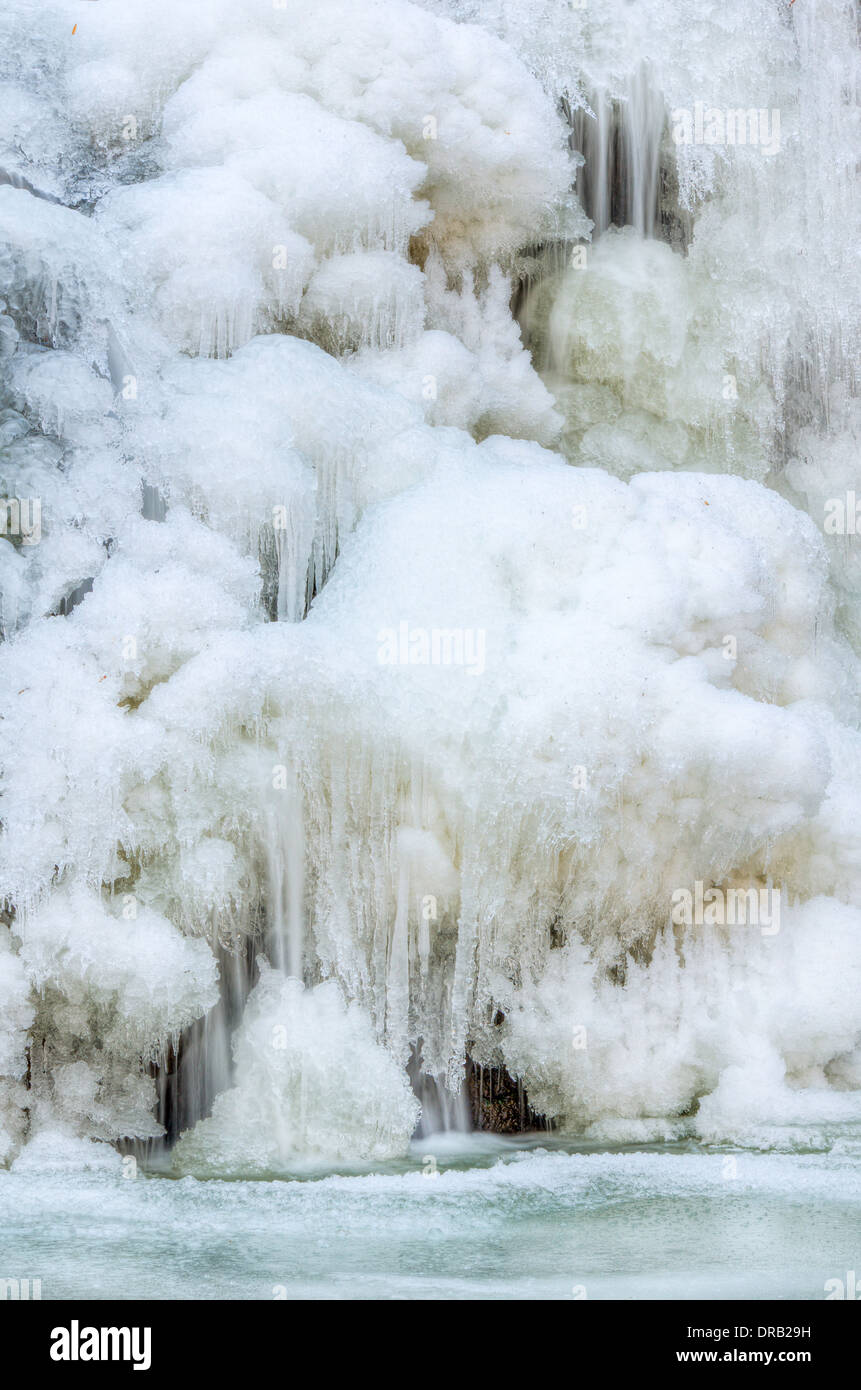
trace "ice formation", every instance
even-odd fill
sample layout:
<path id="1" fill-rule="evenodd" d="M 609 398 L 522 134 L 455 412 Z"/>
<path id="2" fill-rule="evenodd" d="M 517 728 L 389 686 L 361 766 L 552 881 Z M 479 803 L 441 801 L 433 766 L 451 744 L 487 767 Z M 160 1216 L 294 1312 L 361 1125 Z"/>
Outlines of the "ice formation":
<path id="1" fill-rule="evenodd" d="M 705 1141 L 814 1142 L 822 1127 L 858 1118 L 861 1081 L 861 909 L 857 443 L 857 216 L 851 186 L 857 53 L 845 0 L 573 8 L 562 0 L 319 0 L 126 3 L 102 0 L 82 20 L 71 0 L 14 1 L 0 20 L 4 73 L 0 162 L 0 486 L 7 501 L 0 551 L 3 810 L 0 880 L 0 1162 L 182 1130 L 174 1161 L 191 1172 L 278 1173 L 300 1159 L 366 1162 L 403 1151 L 418 1118 L 406 1067 L 458 1093 L 466 1060 L 508 1070 L 561 1128 L 612 1140 L 689 1132 Z M 722 909 L 765 896 L 768 917 L 740 922 Z M 679 892 L 711 907 L 699 920 L 672 918 Z"/>
<path id="2" fill-rule="evenodd" d="M 375 1038 L 368 1014 L 356 1003 L 346 1008 L 337 985 L 331 979 L 307 991 L 300 981 L 270 970 L 264 961 L 262 977 L 249 998 L 242 1024 L 235 1041 L 236 1085 L 216 1098 L 212 1114 L 181 1139 L 173 1154 L 178 1168 L 201 1173 L 273 1174 L 290 1167 L 298 1156 L 355 1163 L 397 1156 L 407 1147 L 418 1118 L 419 1106 L 411 1092 L 405 1071 Z"/>

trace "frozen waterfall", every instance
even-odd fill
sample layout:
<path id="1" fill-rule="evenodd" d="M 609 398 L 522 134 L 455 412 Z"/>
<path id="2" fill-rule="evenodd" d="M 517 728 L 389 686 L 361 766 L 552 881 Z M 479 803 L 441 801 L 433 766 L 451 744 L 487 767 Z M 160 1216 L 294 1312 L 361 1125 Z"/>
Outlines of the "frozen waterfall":
<path id="1" fill-rule="evenodd" d="M 539 1123 L 605 1142 L 682 1137 L 747 1145 L 801 1142 L 861 1113 L 861 523 L 856 29 L 849 0 L 668 0 L 571 4 L 566 0 L 154 0 L 8 1 L 0 21 L 0 487 L 0 759 L 3 777 L 0 897 L 0 1165 L 56 1139 L 118 1143 L 192 1174 L 276 1175 L 303 1161 L 366 1162 L 404 1154 L 415 1129 Z"/>

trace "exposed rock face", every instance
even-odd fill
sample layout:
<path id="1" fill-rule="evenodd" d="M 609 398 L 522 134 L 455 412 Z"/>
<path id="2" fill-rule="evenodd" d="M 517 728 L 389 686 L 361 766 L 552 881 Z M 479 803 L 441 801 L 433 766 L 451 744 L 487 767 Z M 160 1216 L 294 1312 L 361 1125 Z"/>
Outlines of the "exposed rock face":
<path id="1" fill-rule="evenodd" d="M 554 1122 L 532 1109 L 522 1082 L 513 1078 L 504 1067 L 483 1067 L 469 1060 L 467 1067 L 467 1083 L 472 1124 L 476 1130 L 505 1134 L 552 1128 Z"/>

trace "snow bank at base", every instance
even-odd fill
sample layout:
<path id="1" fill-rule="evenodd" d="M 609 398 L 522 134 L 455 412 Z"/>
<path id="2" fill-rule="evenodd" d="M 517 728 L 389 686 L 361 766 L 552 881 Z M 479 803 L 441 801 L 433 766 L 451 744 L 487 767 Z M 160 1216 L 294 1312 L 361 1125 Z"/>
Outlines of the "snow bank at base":
<path id="1" fill-rule="evenodd" d="M 123 1160 L 110 1145 L 76 1136 L 60 1130 L 45 1129 L 39 1131 L 29 1139 L 11 1165 L 12 1171 L 18 1174 L 66 1173 L 70 1175 L 85 1172 L 95 1172 L 118 1176 L 123 1170 Z"/>
<path id="2" fill-rule="evenodd" d="M 420 1113 L 404 1072 L 375 1038 L 370 1020 L 357 1004 L 347 1006 L 337 985 L 330 981 L 307 991 L 299 980 L 287 978 L 261 961 L 261 978 L 248 1001 L 243 1022 L 234 1042 L 236 1085 L 216 1099 L 212 1114 L 182 1138 L 174 1151 L 174 1167 L 200 1176 L 274 1174 L 305 1162 L 330 1161 L 360 1162 L 395 1157 L 405 1152 Z"/>
<path id="3" fill-rule="evenodd" d="M 701 926 L 675 935 L 668 926 L 659 938 L 647 965 L 629 957 L 620 983 L 603 978 L 579 942 L 551 955 L 541 980 L 521 991 L 501 1028 L 500 1046 L 508 1066 L 525 1080 L 533 1105 L 564 1117 L 564 1125 L 601 1136 L 640 1138 L 644 1121 L 689 1114 L 695 1097 L 701 1100 L 685 1128 L 710 1142 L 740 1141 L 754 1129 L 859 1118 L 858 1097 L 848 1092 L 858 1084 L 860 1058 L 858 1000 L 861 984 L 861 912 L 826 898 L 782 910 L 777 931 L 749 923 L 720 927 Z"/>

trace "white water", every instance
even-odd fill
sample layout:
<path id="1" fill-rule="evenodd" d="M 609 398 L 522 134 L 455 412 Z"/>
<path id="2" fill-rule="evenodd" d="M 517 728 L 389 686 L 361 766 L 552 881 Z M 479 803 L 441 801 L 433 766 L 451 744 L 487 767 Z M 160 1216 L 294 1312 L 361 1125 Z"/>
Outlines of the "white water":
<path id="1" fill-rule="evenodd" d="M 87 6 L 14 2 L 2 18 L 5 139 L 0 151 L 1 483 L 7 497 L 39 500 L 41 534 L 0 539 L 4 801 L 0 884 L 10 915 L 0 934 L 0 1161 L 19 1162 L 51 1132 L 109 1141 L 175 1139 L 175 1172 L 282 1177 L 298 1162 L 384 1163 L 406 1152 L 423 1103 L 423 1129 L 465 1126 L 464 1063 L 506 1068 L 562 1133 L 600 1144 L 672 1142 L 825 1150 L 858 1117 L 861 1050 L 861 919 L 858 535 L 829 533 L 825 516 L 859 483 L 854 369 L 858 348 L 856 42 L 844 0 L 570 6 L 559 1 L 283 6 L 258 0 Z M 670 923 L 675 892 L 781 892 L 778 927 Z M 676 143 L 672 133 L 701 107 L 766 113 L 752 144 Z M 182 1186 L 160 1184 L 165 1222 L 182 1221 Z M 662 1192 L 658 1153 L 641 1180 Z"/>

